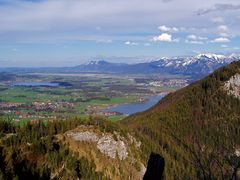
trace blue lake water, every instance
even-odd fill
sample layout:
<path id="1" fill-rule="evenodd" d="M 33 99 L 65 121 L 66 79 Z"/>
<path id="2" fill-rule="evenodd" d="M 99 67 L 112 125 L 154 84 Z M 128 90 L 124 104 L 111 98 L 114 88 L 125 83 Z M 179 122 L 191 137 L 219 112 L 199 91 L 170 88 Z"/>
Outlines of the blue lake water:
<path id="1" fill-rule="evenodd" d="M 14 85 L 12 86 L 17 86 L 32 87 L 44 86 L 47 87 L 55 87 L 59 86 L 59 83 L 44 82 L 17 82 L 12 84 Z"/>
<path id="2" fill-rule="evenodd" d="M 161 94 L 153 96 L 148 97 L 147 101 L 137 103 L 125 104 L 120 105 L 103 110 L 102 112 L 117 112 L 122 113 L 128 115 L 134 114 L 135 113 L 144 111 L 148 109 L 158 103 L 163 97 L 167 95 L 166 93 L 161 93 Z"/>

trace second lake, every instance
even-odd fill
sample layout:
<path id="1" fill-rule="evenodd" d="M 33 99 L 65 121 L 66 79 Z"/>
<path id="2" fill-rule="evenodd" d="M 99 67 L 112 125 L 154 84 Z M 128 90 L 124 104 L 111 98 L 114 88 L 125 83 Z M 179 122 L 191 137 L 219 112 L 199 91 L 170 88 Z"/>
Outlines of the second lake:
<path id="1" fill-rule="evenodd" d="M 158 103 L 163 97 L 167 95 L 167 93 L 160 93 L 162 94 L 151 96 L 149 96 L 146 101 L 142 102 L 126 104 L 123 104 L 108 108 L 103 110 L 102 112 L 118 112 L 123 114 L 130 115 L 135 113 L 144 111 L 148 109 Z"/>

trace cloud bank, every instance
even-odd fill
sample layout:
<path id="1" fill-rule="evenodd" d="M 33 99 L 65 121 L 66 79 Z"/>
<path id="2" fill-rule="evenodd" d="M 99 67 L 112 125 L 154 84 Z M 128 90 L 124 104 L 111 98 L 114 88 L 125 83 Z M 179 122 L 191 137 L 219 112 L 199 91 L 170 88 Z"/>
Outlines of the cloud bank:
<path id="1" fill-rule="evenodd" d="M 147 1 L 143 0 L 123 0 L 119 1 L 109 0 L 47 0 L 32 1 L 26 0 L 9 0 L 0 2 L 0 41 L 49 41 L 82 40 L 93 40 L 97 41 L 106 40 L 112 41 L 115 40 L 130 41 L 144 40 L 149 39 L 149 35 L 154 36 L 157 32 L 157 28 L 163 33 L 180 33 L 186 31 L 190 34 L 200 32 L 202 36 L 216 32 L 216 25 L 211 21 L 223 23 L 224 19 L 229 19 L 227 14 L 225 15 L 221 12 L 228 10 L 239 15 L 240 4 L 236 4 L 239 0 L 222 0 L 221 5 L 218 0 L 213 0 L 203 3 L 190 0 L 173 1 L 167 0 L 151 0 Z M 239 27 L 237 24 L 238 20 L 232 20 L 230 29 L 236 34 Z M 196 11 L 205 17 L 200 17 L 194 14 Z M 214 16 L 208 14 L 214 12 Z M 182 4 L 187 4 L 187 6 L 182 6 Z"/>

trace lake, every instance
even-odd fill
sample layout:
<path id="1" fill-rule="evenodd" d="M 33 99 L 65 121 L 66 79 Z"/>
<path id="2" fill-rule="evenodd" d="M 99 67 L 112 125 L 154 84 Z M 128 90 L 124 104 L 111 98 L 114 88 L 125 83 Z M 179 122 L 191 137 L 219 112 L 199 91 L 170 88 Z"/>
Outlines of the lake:
<path id="1" fill-rule="evenodd" d="M 135 103 L 125 104 L 118 105 L 114 107 L 111 107 L 102 111 L 103 112 L 117 112 L 122 113 L 128 115 L 134 114 L 135 113 L 144 111 L 148 109 L 158 103 L 163 97 L 167 95 L 167 93 L 161 93 L 161 94 L 153 96 L 149 96 L 146 101 L 142 102 Z"/>
<path id="2" fill-rule="evenodd" d="M 32 87 L 40 87 L 38 86 L 47 87 L 55 87 L 59 86 L 59 83 L 45 82 L 17 82 L 12 84 L 14 85 L 12 86 L 17 86 Z"/>

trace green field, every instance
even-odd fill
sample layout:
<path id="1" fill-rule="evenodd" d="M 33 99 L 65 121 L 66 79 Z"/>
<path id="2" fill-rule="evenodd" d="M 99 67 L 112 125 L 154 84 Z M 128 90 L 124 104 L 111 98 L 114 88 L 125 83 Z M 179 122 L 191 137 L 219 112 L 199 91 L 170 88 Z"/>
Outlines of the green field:
<path id="1" fill-rule="evenodd" d="M 15 120 L 19 124 L 23 124 L 29 121 L 36 119 L 45 121 L 49 119 L 65 119 L 68 117 L 86 117 L 90 115 L 96 115 L 100 113 L 102 109 L 104 109 L 112 105 L 137 102 L 142 97 L 144 97 L 165 91 L 173 91 L 177 89 L 176 87 L 171 87 L 167 86 L 161 87 L 157 87 L 149 86 L 148 83 L 152 81 L 149 77 L 146 81 L 144 76 L 124 76 L 105 74 L 70 74 L 72 75 L 64 74 L 41 74 L 35 75 L 21 74 L 19 75 L 15 75 L 16 78 L 10 82 L 5 80 L 0 81 L 0 103 L 23 103 L 23 105 L 16 107 L 8 107 L 0 106 L 0 112 L 2 117 L 6 117 Z M 12 82 L 53 82 L 51 81 L 68 83 L 71 86 L 43 87 L 40 86 L 36 87 L 14 86 L 13 87 Z M 117 121 L 123 119 L 125 115 L 118 115 L 116 116 L 110 116 L 106 118 L 112 121 Z M 39 103 L 44 103 L 43 107 L 39 104 L 40 108 L 33 104 L 34 102 Z M 53 107 L 48 107 L 48 103 L 53 104 Z M 144 81 L 139 83 L 137 79 L 143 80 Z M 162 76 L 165 80 L 166 75 Z M 173 78 L 171 75 L 169 78 Z"/>

